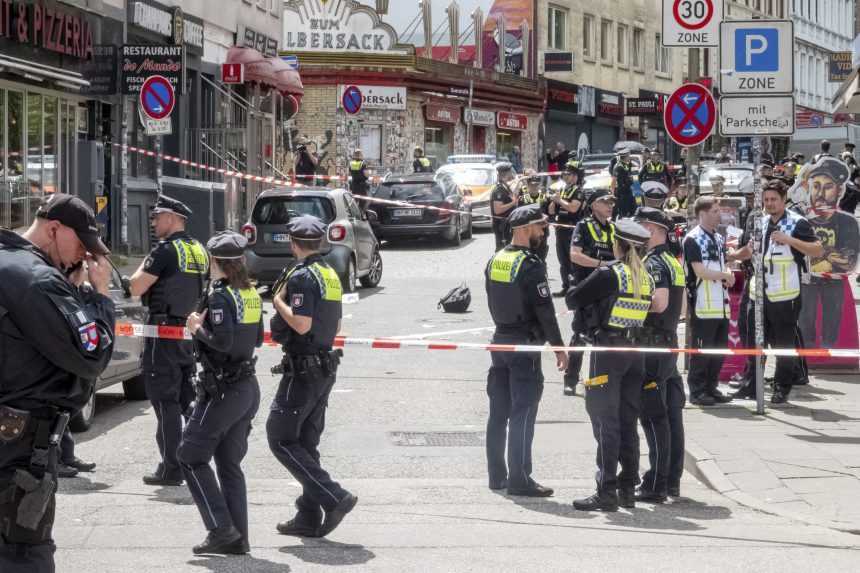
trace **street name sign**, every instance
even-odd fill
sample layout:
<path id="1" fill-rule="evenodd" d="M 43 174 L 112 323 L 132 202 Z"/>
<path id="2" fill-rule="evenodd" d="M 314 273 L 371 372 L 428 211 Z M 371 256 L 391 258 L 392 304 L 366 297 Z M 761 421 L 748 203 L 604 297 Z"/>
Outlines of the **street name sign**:
<path id="1" fill-rule="evenodd" d="M 662 0 L 662 45 L 666 47 L 708 47 L 719 46 L 719 26 L 723 18 L 723 0 Z"/>
<path id="2" fill-rule="evenodd" d="M 720 27 L 720 91 L 722 95 L 791 94 L 794 88 L 794 69 L 793 56 L 794 42 L 793 23 L 789 20 L 729 20 L 722 23 Z"/>
<path id="3" fill-rule="evenodd" d="M 670 137 L 679 145 L 686 147 L 694 146 L 703 143 L 711 134 L 714 128 L 716 120 L 716 105 L 713 97 L 709 90 L 700 84 L 696 83 L 689 83 L 683 85 L 672 93 L 665 105 L 663 114 L 665 128 Z"/>
<path id="4" fill-rule="evenodd" d="M 786 136 L 793 135 L 795 131 L 795 102 L 793 96 L 771 96 L 737 97 L 725 96 L 720 98 L 719 129 L 721 135 L 726 137 L 735 136 L 760 136 L 764 135 L 779 136 Z"/>

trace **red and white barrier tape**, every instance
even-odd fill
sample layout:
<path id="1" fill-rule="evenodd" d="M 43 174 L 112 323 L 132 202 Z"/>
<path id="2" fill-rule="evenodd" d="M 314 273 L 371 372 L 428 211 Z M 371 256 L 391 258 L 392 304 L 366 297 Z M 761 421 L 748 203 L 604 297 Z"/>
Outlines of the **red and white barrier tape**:
<path id="1" fill-rule="evenodd" d="M 549 346 L 454 342 L 381 338 L 337 337 L 334 344 L 335 348 L 343 348 L 347 346 L 362 346 L 377 349 L 395 350 L 411 348 L 434 351 L 439 350 L 453 351 L 458 350 L 506 352 L 570 352 L 574 351 L 591 352 L 621 352 L 677 354 L 756 356 L 814 357 L 823 358 L 860 358 L 860 350 L 840 349 L 754 349 L 730 348 L 696 349 L 635 347 L 575 346 Z M 116 336 L 123 336 L 180 340 L 187 340 L 191 338 L 186 329 L 180 326 L 161 326 L 118 323 L 116 327 Z M 272 344 L 271 334 L 267 332 L 265 336 L 266 343 Z"/>

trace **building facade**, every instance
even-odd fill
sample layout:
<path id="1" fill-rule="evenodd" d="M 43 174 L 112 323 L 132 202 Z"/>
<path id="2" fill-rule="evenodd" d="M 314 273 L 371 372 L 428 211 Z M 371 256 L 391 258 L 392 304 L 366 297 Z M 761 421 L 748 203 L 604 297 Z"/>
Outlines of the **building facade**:
<path id="1" fill-rule="evenodd" d="M 608 152 L 616 141 L 626 139 L 640 140 L 647 145 L 657 147 L 673 156 L 678 150 L 667 141 L 658 109 L 662 109 L 662 99 L 684 81 L 687 50 L 661 47 L 661 2 L 657 0 L 626 0 L 623 4 L 593 0 L 541 0 L 538 5 L 538 70 L 559 90 L 576 93 L 576 108 L 560 109 L 564 102 L 548 102 L 547 141 L 562 141 L 569 148 Z M 632 100 L 634 105 L 627 107 L 626 100 Z M 654 99 L 659 104 L 650 106 Z"/>

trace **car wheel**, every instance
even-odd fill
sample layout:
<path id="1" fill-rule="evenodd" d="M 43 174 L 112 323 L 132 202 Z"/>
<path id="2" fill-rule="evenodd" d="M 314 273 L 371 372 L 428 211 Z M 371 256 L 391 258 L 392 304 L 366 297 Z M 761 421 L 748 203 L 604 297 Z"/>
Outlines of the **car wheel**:
<path id="1" fill-rule="evenodd" d="M 343 287 L 343 293 L 353 293 L 356 289 L 356 266 L 353 258 L 350 257 L 347 270 L 345 277 L 342 277 Z"/>
<path id="2" fill-rule="evenodd" d="M 95 410 L 95 389 L 93 389 L 87 402 L 82 409 L 73 416 L 69 421 L 69 429 L 75 433 L 87 431 L 91 426 L 94 418 Z"/>
<path id="3" fill-rule="evenodd" d="M 462 242 L 461 225 L 461 221 L 459 216 L 458 216 L 451 236 L 449 242 L 454 246 L 460 246 Z"/>
<path id="4" fill-rule="evenodd" d="M 147 394 L 144 381 L 142 374 L 133 378 L 126 380 L 122 382 L 125 397 L 129 400 L 147 400 Z"/>
<path id="5" fill-rule="evenodd" d="M 366 288 L 375 288 L 381 281 L 383 269 L 383 264 L 381 255 L 378 249 L 375 249 L 373 253 L 369 270 L 367 275 L 366 275 L 360 279 L 361 285 Z"/>
<path id="6" fill-rule="evenodd" d="M 468 223 L 465 230 L 464 237 L 466 239 L 472 239 L 473 235 L 473 219 L 470 211 L 470 215 L 468 217 Z"/>

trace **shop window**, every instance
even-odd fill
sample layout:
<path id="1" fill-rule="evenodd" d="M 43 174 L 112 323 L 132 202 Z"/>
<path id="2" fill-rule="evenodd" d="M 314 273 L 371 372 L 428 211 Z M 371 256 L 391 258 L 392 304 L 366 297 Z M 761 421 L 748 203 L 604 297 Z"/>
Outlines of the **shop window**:
<path id="1" fill-rule="evenodd" d="M 33 195 L 40 195 L 42 190 L 43 146 L 42 130 L 43 124 L 42 95 L 27 92 L 27 102 L 26 179 Z"/>
<path id="2" fill-rule="evenodd" d="M 23 129 L 24 125 L 23 92 L 8 91 L 7 96 L 7 182 L 18 182 L 24 176 L 24 151 L 23 147 L 24 137 Z"/>
<path id="3" fill-rule="evenodd" d="M 447 157 L 452 154 L 452 145 L 451 128 L 435 127 L 425 127 L 425 138 L 424 151 L 426 156 L 432 161 L 434 165 L 442 165 L 447 161 Z"/>
<path id="4" fill-rule="evenodd" d="M 608 20 L 601 20 L 600 51 L 600 59 L 605 63 L 611 63 L 611 60 L 612 22 Z"/>
<path id="5" fill-rule="evenodd" d="M 594 36 L 594 17 L 586 14 L 583 18 L 582 41 L 583 39 L 583 58 L 592 59 L 595 57 Z"/>
<path id="6" fill-rule="evenodd" d="M 360 135 L 359 146 L 363 153 L 365 160 L 378 165 L 382 164 L 382 126 L 377 124 L 362 124 L 360 130 Z"/>
<path id="7" fill-rule="evenodd" d="M 658 33 L 655 36 L 655 71 L 659 73 L 668 74 L 670 73 L 671 63 L 671 54 L 669 48 L 662 46 L 662 34 Z"/>
<path id="8" fill-rule="evenodd" d="M 510 160 L 514 146 L 519 145 L 519 134 L 497 131 L 496 144 L 496 155 L 501 159 Z"/>
<path id="9" fill-rule="evenodd" d="M 567 28 L 568 10 L 556 6 L 548 5 L 548 48 L 562 51 L 566 49 L 567 45 Z"/>
<path id="10" fill-rule="evenodd" d="M 632 66 L 636 69 L 640 70 L 644 68 L 644 30 L 634 27 L 632 41 Z"/>
<path id="11" fill-rule="evenodd" d="M 616 35 L 617 39 L 616 46 L 616 61 L 619 66 L 627 66 L 629 62 L 628 61 L 628 28 L 626 25 L 618 24 Z"/>
<path id="12" fill-rule="evenodd" d="M 57 118 L 58 110 L 58 104 L 56 96 L 43 96 L 43 136 L 44 140 L 42 159 L 42 173 L 43 189 L 45 193 L 54 193 L 58 191 L 58 163 L 57 134 L 58 122 Z"/>

